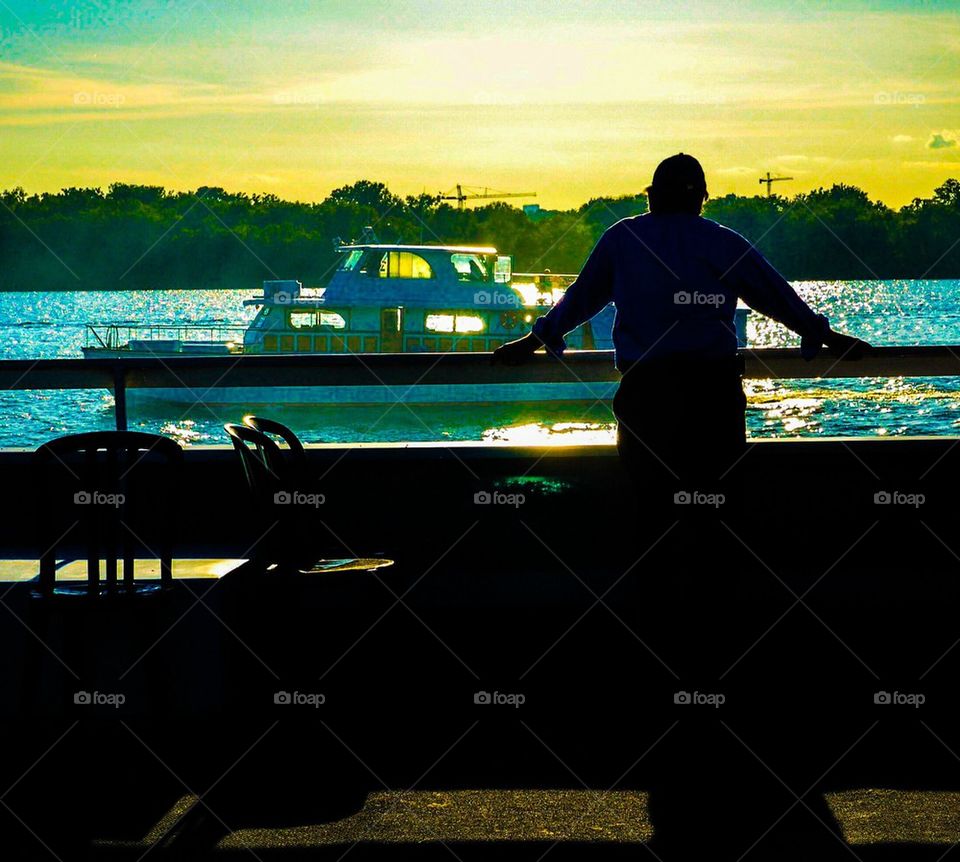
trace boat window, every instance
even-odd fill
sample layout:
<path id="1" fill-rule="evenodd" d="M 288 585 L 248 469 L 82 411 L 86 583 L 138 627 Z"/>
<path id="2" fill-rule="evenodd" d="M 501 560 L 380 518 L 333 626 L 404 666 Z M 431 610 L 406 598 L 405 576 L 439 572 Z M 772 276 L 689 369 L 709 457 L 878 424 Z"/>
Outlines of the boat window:
<path id="1" fill-rule="evenodd" d="M 288 320 L 290 327 L 296 329 L 311 329 L 316 327 L 316 313 L 312 311 L 307 312 L 291 311 L 289 315 Z"/>
<path id="2" fill-rule="evenodd" d="M 487 266 L 481 255 L 465 253 L 453 253 L 450 258 L 457 273 L 458 280 L 462 282 L 484 282 L 488 280 Z"/>
<path id="3" fill-rule="evenodd" d="M 250 329 L 263 329 L 266 323 L 266 319 L 269 315 L 271 310 L 270 306 L 263 306 L 250 325 Z"/>
<path id="4" fill-rule="evenodd" d="M 345 318 L 339 313 L 335 312 L 311 310 L 307 311 L 296 311 L 290 310 L 288 318 L 289 327 L 295 329 L 314 329 L 325 328 L 342 329 L 346 327 Z"/>
<path id="5" fill-rule="evenodd" d="M 475 315 L 457 315 L 455 327 L 456 332 L 464 333 L 473 332 L 479 332 L 483 330 L 484 326 L 484 322 L 482 317 Z"/>
<path id="6" fill-rule="evenodd" d="M 402 278 L 406 279 L 433 278 L 433 272 L 428 262 L 418 255 L 408 252 L 391 251 L 385 253 L 380 261 L 379 274 L 380 278 Z"/>
<path id="7" fill-rule="evenodd" d="M 329 327 L 337 329 L 342 329 L 346 327 L 346 323 L 345 319 L 341 314 L 334 312 L 319 312 L 319 325 L 322 327 Z"/>
<path id="8" fill-rule="evenodd" d="M 512 268 L 512 258 L 507 255 L 501 255 L 496 258 L 494 273 L 494 282 L 507 284 L 511 282 Z"/>
<path id="9" fill-rule="evenodd" d="M 448 313 L 432 313 L 425 316 L 425 330 L 436 332 L 455 332 L 462 333 L 479 332 L 484 329 L 484 321 L 482 317 L 475 315 Z"/>
<path id="10" fill-rule="evenodd" d="M 345 254 L 339 268 L 342 271 L 352 271 L 356 269 L 363 255 L 363 249 L 354 249 Z"/>
<path id="11" fill-rule="evenodd" d="M 427 331 L 446 332 L 453 332 L 454 328 L 455 318 L 454 314 L 427 314 L 425 320 L 425 327 Z"/>

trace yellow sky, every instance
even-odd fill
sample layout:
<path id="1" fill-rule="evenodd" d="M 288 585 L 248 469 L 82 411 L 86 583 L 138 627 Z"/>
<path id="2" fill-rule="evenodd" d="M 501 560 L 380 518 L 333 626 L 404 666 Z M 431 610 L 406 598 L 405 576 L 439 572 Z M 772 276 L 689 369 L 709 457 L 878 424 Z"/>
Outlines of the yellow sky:
<path id="1" fill-rule="evenodd" d="M 948 176 L 960 177 L 960 17 L 946 4 L 872 3 L 868 10 L 853 3 L 572 3 L 482 3 L 468 20 L 461 4 L 436 0 L 351 5 L 278 0 L 277 4 L 135 0 L 75 4 L 87 12 L 66 15 L 60 3 L 3 1 L 0 14 L 0 187 L 24 186 L 29 192 L 120 181 L 152 183 L 179 189 L 210 185 L 316 201 L 337 186 L 363 178 L 385 181 L 397 193 L 435 192 L 458 183 L 537 192 L 542 206 L 574 206 L 592 197 L 640 191 L 660 157 L 681 150 L 701 157 L 712 194 L 758 192 L 758 177 L 766 170 L 795 177 L 778 189 L 787 194 L 837 182 L 853 183 L 895 207 L 930 192 Z"/>

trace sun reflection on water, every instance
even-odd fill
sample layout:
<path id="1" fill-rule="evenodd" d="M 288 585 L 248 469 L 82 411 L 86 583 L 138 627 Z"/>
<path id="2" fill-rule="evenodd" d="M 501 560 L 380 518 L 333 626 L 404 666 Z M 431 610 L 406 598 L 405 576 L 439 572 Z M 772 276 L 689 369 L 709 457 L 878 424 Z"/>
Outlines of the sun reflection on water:
<path id="1" fill-rule="evenodd" d="M 558 422 L 551 424 L 532 422 L 521 425 L 488 429 L 483 432 L 482 438 L 485 442 L 508 443 L 512 445 L 555 445 L 560 446 L 610 444 L 615 442 L 615 422 L 606 423 L 576 422 Z"/>
<path id="2" fill-rule="evenodd" d="M 482 441 L 493 444 L 554 445 L 613 444 L 616 428 L 608 405 L 518 403 L 509 405 L 449 404 L 438 406 L 294 408 L 260 404 L 257 409 L 287 423 L 311 443 Z M 955 434 L 960 426 L 960 378 L 746 381 L 748 434 L 754 438 L 772 437 Z M 252 291 L 212 291 L 199 288 L 188 291 L 126 291 L 61 294 L 38 291 L 0 294 L 0 359 L 79 357 L 87 321 L 170 324 L 183 323 L 246 324 L 252 311 L 241 303 Z M 960 281 L 892 281 L 800 282 L 795 285 L 800 295 L 830 319 L 832 325 L 880 345 L 960 344 Z M 0 429 L 0 446 L 34 446 L 54 435 L 113 427 L 113 400 L 105 391 L 0 392 L 0 406 L 13 420 Z M 130 409 L 130 427 L 167 434 L 187 445 L 226 444 L 222 423 L 238 421 L 246 410 L 244 405 L 201 407 L 186 413 L 175 404 L 159 410 Z M 748 338 L 752 347 L 797 346 L 796 336 L 757 313 L 748 318 Z M 709 417 L 704 417 L 704 431 L 709 433 Z"/>

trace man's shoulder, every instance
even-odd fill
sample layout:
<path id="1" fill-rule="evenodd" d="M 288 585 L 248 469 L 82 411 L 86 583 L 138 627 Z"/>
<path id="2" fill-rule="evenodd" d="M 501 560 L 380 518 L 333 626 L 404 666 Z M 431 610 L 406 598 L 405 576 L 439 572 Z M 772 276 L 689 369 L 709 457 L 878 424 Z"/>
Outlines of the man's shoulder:
<path id="1" fill-rule="evenodd" d="M 735 230 L 710 219 L 700 217 L 699 221 L 702 225 L 705 232 L 709 233 L 716 241 L 734 246 L 742 247 L 752 245 L 745 237 Z"/>
<path id="2" fill-rule="evenodd" d="M 605 234 L 610 234 L 613 236 L 626 232 L 631 231 L 643 230 L 649 223 L 649 213 L 625 217 L 618 220 L 605 231 Z"/>
<path id="3" fill-rule="evenodd" d="M 748 242 L 741 234 L 731 228 L 703 216 L 685 216 L 685 226 L 690 229 L 730 241 Z M 652 230 L 656 228 L 657 217 L 648 212 L 641 214 L 622 218 L 607 229 L 607 233 L 630 231 L 636 231 L 648 229 Z"/>
<path id="4" fill-rule="evenodd" d="M 649 212 L 619 219 L 604 231 L 601 239 L 618 247 L 621 242 L 628 239 L 647 241 L 651 241 L 651 237 L 655 236 L 655 220 Z"/>
<path id="5" fill-rule="evenodd" d="M 697 241 L 715 249 L 724 249 L 735 254 L 740 254 L 752 247 L 751 243 L 737 231 L 703 216 L 689 216 L 684 220 L 684 230 L 697 237 Z M 624 218 L 616 222 L 604 232 L 604 239 L 615 241 L 622 237 L 630 236 L 652 242 L 662 233 L 662 225 L 658 225 L 658 218 L 649 212 Z"/>

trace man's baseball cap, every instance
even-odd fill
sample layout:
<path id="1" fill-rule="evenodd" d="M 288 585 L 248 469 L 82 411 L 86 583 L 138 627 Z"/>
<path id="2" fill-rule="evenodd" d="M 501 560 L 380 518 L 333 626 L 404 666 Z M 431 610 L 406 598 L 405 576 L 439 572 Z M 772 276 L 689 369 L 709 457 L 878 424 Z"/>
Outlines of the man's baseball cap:
<path id="1" fill-rule="evenodd" d="M 704 171 L 696 158 L 681 152 L 662 161 L 655 170 L 651 184 L 653 188 L 666 191 L 680 190 L 693 191 L 706 190 L 706 183 Z"/>

